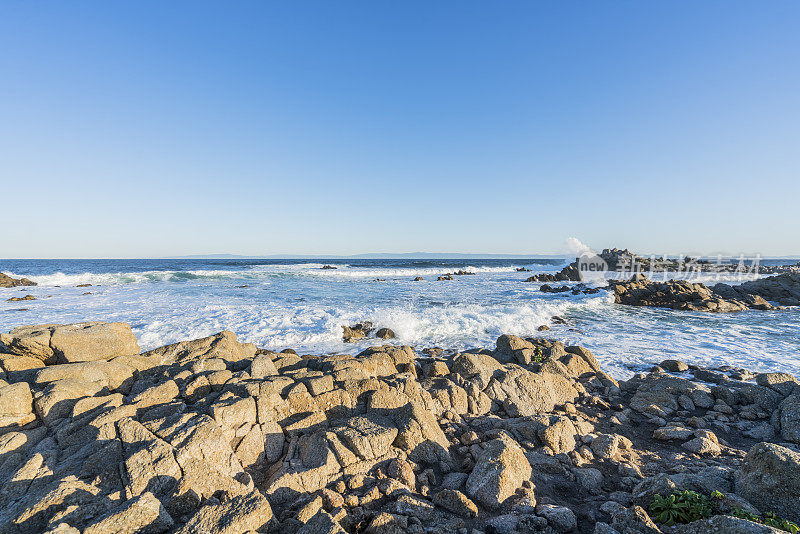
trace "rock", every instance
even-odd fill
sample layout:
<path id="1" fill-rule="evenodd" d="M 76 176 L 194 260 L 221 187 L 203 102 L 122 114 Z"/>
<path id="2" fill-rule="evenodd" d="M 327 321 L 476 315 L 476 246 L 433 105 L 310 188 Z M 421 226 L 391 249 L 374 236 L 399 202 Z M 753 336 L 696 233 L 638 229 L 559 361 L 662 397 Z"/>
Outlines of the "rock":
<path id="1" fill-rule="evenodd" d="M 372 323 L 364 321 L 366 322 L 359 323 L 352 326 L 342 326 L 343 334 L 343 341 L 347 342 L 351 342 L 357 339 L 362 339 L 367 337 L 372 330 Z"/>
<path id="2" fill-rule="evenodd" d="M 795 394 L 786 398 L 780 405 L 779 420 L 781 436 L 787 441 L 800 444 L 800 395 Z"/>
<path id="3" fill-rule="evenodd" d="M 348 419 L 343 426 L 335 430 L 342 442 L 362 459 L 367 460 L 379 458 L 388 452 L 398 433 L 397 428 L 387 419 L 376 414 L 368 414 L 364 416 L 359 416 Z"/>
<path id="4" fill-rule="evenodd" d="M 689 438 L 693 435 L 694 431 L 693 429 L 679 426 L 666 426 L 656 429 L 653 433 L 654 440 L 655 439 L 667 441 L 668 440 L 685 440 Z"/>
<path id="5" fill-rule="evenodd" d="M 595 455 L 604 459 L 612 459 L 617 457 L 621 442 L 619 434 L 600 434 L 591 442 L 590 446 Z"/>
<path id="6" fill-rule="evenodd" d="M 9 276 L 3 273 L 0 273 L 0 288 L 7 288 L 23 286 L 36 286 L 36 283 L 26 278 L 20 278 L 16 279 Z"/>
<path id="7" fill-rule="evenodd" d="M 156 497 L 170 495 L 175 488 L 182 475 L 181 469 L 174 457 L 173 448 L 167 443 L 153 434 L 140 423 L 130 418 L 125 418 L 116 423 L 118 434 L 123 446 L 124 462 L 122 468 L 126 494 L 129 499 L 147 492 L 152 492 Z"/>
<path id="8" fill-rule="evenodd" d="M 592 495 L 599 495 L 603 493 L 602 487 L 604 479 L 603 474 L 597 468 L 579 468 L 574 471 L 577 482 Z"/>
<path id="9" fill-rule="evenodd" d="M 239 343 L 234 333 L 229 331 L 223 331 L 215 335 L 190 341 L 183 341 L 148 351 L 141 355 L 155 362 L 159 365 L 167 365 L 179 362 L 186 362 L 203 359 L 219 358 L 225 361 L 237 362 L 244 360 L 252 360 L 258 350 L 255 345 L 248 343 Z"/>
<path id="10" fill-rule="evenodd" d="M 800 522 L 800 509 L 797 505 L 800 494 L 800 453 L 775 444 L 759 443 L 750 449 L 736 473 L 735 482 L 736 492 L 759 509 L 762 513 L 768 511 L 796 523 Z"/>
<path id="11" fill-rule="evenodd" d="M 570 532 L 577 528 L 577 519 L 574 513 L 567 507 L 548 504 L 539 504 L 536 508 L 536 513 L 541 516 L 546 518 L 549 524 L 558 532 Z"/>
<path id="12" fill-rule="evenodd" d="M 45 367 L 45 364 L 40 359 L 32 357 L 13 354 L 0 353 L 0 367 L 3 371 L 8 372 L 23 371 Z"/>
<path id="13" fill-rule="evenodd" d="M 36 397 L 34 401 L 34 407 L 38 416 L 46 425 L 51 426 L 59 419 L 69 417 L 72 413 L 73 407 L 79 399 L 93 396 L 101 392 L 104 386 L 100 383 L 71 379 L 53 381 L 40 393 Z"/>
<path id="14" fill-rule="evenodd" d="M 256 490 L 248 494 L 239 496 L 223 503 L 206 505 L 200 508 L 184 526 L 175 532 L 178 534 L 207 534 L 212 532 L 216 534 L 238 534 L 264 529 L 273 517 L 272 511 L 269 501 Z"/>
<path id="15" fill-rule="evenodd" d="M 0 340 L 11 352 L 25 356 L 36 357 L 48 364 L 106 360 L 120 356 L 134 355 L 139 353 L 139 346 L 128 324 L 119 323 L 90 322 L 67 325 L 46 325 L 19 327 L 6 334 L 0 334 Z"/>
<path id="16" fill-rule="evenodd" d="M 323 510 L 319 510 L 309 521 L 298 530 L 296 534 L 346 534 L 346 532 L 341 526 L 330 514 Z"/>
<path id="17" fill-rule="evenodd" d="M 497 509 L 521 486 L 523 482 L 530 479 L 532 469 L 522 449 L 516 442 L 506 435 L 501 435 L 497 438 L 487 443 L 466 482 L 467 493 L 487 508 Z"/>
<path id="18" fill-rule="evenodd" d="M 461 517 L 470 518 L 478 516 L 478 509 L 474 502 L 461 492 L 457 490 L 445 488 L 437 493 L 433 499 L 433 504 L 441 507 Z"/>
<path id="19" fill-rule="evenodd" d="M 36 419 L 33 413 L 33 398 L 30 387 L 26 382 L 20 382 L 0 387 L 0 428 L 14 426 L 22 426 Z"/>
<path id="20" fill-rule="evenodd" d="M 617 532 L 621 534 L 661 534 L 662 532 L 650 518 L 646 511 L 641 506 L 632 506 L 625 512 L 614 516 L 611 527 Z"/>
<path id="21" fill-rule="evenodd" d="M 415 277 L 412 281 L 422 281 L 424 280 L 423 277 L 419 276 Z"/>
<path id="22" fill-rule="evenodd" d="M 36 298 L 32 295 L 28 294 L 23 297 L 12 297 L 6 300 L 9 302 L 14 302 L 29 301 L 36 300 Z"/>
<path id="23" fill-rule="evenodd" d="M 785 396 L 791 395 L 793 391 L 797 390 L 799 385 L 797 379 L 793 376 L 787 373 L 761 373 L 755 376 L 756 383 L 761 386 L 770 388 Z"/>
<path id="24" fill-rule="evenodd" d="M 159 534 L 168 530 L 173 526 L 173 521 L 158 499 L 149 492 L 144 493 L 125 502 L 121 507 L 97 521 L 90 524 L 84 529 L 83 534 Z"/>
<path id="25" fill-rule="evenodd" d="M 391 339 L 396 337 L 394 331 L 388 328 L 382 328 L 377 331 L 376 336 L 377 338 L 384 339 Z"/>
<path id="26" fill-rule="evenodd" d="M 723 292 L 716 285 L 713 290 L 701 283 L 694 283 L 684 280 L 671 280 L 663 282 L 654 282 L 649 280 L 642 274 L 626 282 L 610 281 L 609 288 L 614 292 L 616 304 L 638 306 L 661 307 L 687 311 L 730 312 L 751 309 L 769 310 L 775 308 L 764 299 L 751 294 L 746 294 Z"/>
<path id="27" fill-rule="evenodd" d="M 716 436 L 714 433 L 707 430 L 699 430 L 695 431 L 695 438 L 683 444 L 682 447 L 685 449 L 700 455 L 707 455 L 705 454 L 716 456 L 720 454 L 721 450 Z"/>
<path id="28" fill-rule="evenodd" d="M 366 530 L 367 534 L 406 534 L 408 531 L 408 519 L 406 516 L 387 513 L 385 512 L 379 512 L 372 520 Z"/>
<path id="29" fill-rule="evenodd" d="M 660 363 L 659 366 L 668 371 L 673 372 L 684 372 L 688 370 L 688 365 L 683 362 L 679 360 L 669 359 L 670 360 L 665 360 Z"/>
<path id="30" fill-rule="evenodd" d="M 271 358 L 266 355 L 256 355 L 252 361 L 250 369 L 250 376 L 254 379 L 261 379 L 270 376 L 275 376 L 279 374 L 278 370 Z"/>
<path id="31" fill-rule="evenodd" d="M 748 295 L 753 295 L 771 301 L 775 301 L 783 305 L 796 306 L 800 303 L 800 272 L 790 272 L 768 277 L 756 280 L 745 282 L 735 288 L 739 294 Z"/>

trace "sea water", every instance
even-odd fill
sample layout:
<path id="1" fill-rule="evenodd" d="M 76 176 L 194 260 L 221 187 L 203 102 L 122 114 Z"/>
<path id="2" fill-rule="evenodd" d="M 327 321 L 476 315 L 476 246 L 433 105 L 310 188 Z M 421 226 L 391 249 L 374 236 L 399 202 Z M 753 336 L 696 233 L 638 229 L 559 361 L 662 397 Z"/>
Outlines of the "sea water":
<path id="1" fill-rule="evenodd" d="M 0 289 L 0 332 L 28 324 L 83 322 L 93 320 L 130 322 L 143 350 L 174 342 L 206 336 L 224 330 L 232 330 L 241 340 L 274 350 L 289 348 L 308 354 L 354 353 L 380 341 L 373 339 L 344 344 L 341 327 L 363 321 L 392 329 L 398 337 L 388 343 L 412 345 L 418 349 L 437 346 L 447 349 L 492 348 L 497 337 L 504 333 L 552 338 L 589 347 L 608 372 L 622 379 L 671 357 L 706 366 L 731 365 L 757 371 L 782 371 L 800 375 L 800 311 L 797 307 L 776 311 L 748 311 L 718 314 L 614 305 L 613 296 L 603 290 L 596 294 L 542 293 L 539 284 L 523 281 L 536 272 L 556 272 L 567 263 L 565 259 L 489 260 L 311 260 L 168 259 L 162 260 L 0 260 L 0 272 L 32 279 L 39 286 Z M 461 270 L 476 273 L 449 281 L 436 281 L 438 275 Z M 730 281 L 730 275 L 703 275 L 703 282 Z M 8 298 L 29 294 L 37 298 L 33 301 L 7 302 Z M 552 316 L 564 317 L 566 324 L 556 324 Z M 537 332 L 539 325 L 550 325 L 551 331 Z M 321 269 L 327 263 L 337 269 Z M 520 266 L 532 272 L 518 272 Z M 411 281 L 419 275 L 424 281 Z"/>

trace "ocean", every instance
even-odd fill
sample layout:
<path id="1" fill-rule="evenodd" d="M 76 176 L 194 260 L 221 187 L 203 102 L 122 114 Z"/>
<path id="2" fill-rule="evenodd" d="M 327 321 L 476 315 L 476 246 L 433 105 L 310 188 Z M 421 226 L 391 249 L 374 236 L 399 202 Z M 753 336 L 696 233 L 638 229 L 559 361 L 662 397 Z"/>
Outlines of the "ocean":
<path id="1" fill-rule="evenodd" d="M 523 282 L 534 273 L 560 271 L 566 259 L 526 259 L 418 260 L 256 260 L 228 259 L 54 260 L 0 260 L 0 272 L 32 279 L 39 286 L 0 289 L 0 332 L 28 324 L 83 322 L 93 320 L 130 322 L 143 350 L 174 342 L 206 336 L 226 329 L 235 332 L 240 339 L 274 351 L 289 348 L 308 354 L 354 353 L 383 341 L 372 339 L 344 344 L 341 326 L 369 320 L 377 327 L 390 327 L 398 336 L 388 343 L 412 345 L 418 349 L 437 346 L 447 349 L 492 348 L 497 337 L 502 333 L 553 338 L 590 348 L 607 371 L 621 379 L 670 357 L 706 366 L 731 365 L 757 371 L 781 371 L 800 375 L 800 309 L 713 314 L 615 305 L 607 291 L 589 295 L 556 294 L 539 292 L 540 284 Z M 462 269 L 476 274 L 436 282 L 436 276 Z M 7 302 L 8 298 L 28 294 L 37 298 L 33 301 Z M 711 283 L 733 279 L 709 274 L 700 281 Z M 554 324 L 553 315 L 564 317 L 568 324 Z M 553 330 L 538 333 L 537 327 L 546 324 Z M 337 269 L 321 269 L 326 263 Z M 532 272 L 517 272 L 523 266 Z M 421 275 L 424 281 L 411 281 Z"/>

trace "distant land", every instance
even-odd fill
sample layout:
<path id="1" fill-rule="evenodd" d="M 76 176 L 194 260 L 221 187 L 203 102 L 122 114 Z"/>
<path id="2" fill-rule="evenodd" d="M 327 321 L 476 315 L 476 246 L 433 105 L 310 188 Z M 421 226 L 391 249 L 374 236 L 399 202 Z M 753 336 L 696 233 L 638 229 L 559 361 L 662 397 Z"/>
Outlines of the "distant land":
<path id="1" fill-rule="evenodd" d="M 459 253 L 436 253 L 412 252 L 410 253 L 373 253 L 350 255 L 298 254 L 250 255 L 224 254 L 206 254 L 163 257 L 163 259 L 325 259 L 340 260 L 353 259 L 564 259 L 571 258 L 571 255 L 563 254 L 481 254 Z"/>

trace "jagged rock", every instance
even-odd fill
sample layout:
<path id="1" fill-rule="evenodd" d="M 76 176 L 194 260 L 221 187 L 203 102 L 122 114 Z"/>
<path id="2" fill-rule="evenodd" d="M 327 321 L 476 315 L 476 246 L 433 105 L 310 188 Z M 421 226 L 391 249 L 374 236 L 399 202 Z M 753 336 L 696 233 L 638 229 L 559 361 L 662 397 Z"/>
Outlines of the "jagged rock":
<path id="1" fill-rule="evenodd" d="M 36 283 L 26 278 L 13 278 L 3 273 L 0 273 L 0 288 L 7 288 L 23 286 L 36 286 Z"/>
<path id="2" fill-rule="evenodd" d="M 694 432 L 695 438 L 683 444 L 682 447 L 685 449 L 700 455 L 711 455 L 715 456 L 720 454 L 721 450 L 716 436 L 714 433 L 707 430 L 698 430 Z"/>
<path id="3" fill-rule="evenodd" d="M 566 507 L 547 504 L 541 504 L 536 506 L 536 513 L 546 518 L 549 524 L 558 532 L 566 533 L 572 531 L 577 528 L 577 519 L 573 511 Z"/>
<path id="4" fill-rule="evenodd" d="M 608 287 L 614 292 L 616 304 L 669 308 L 686 311 L 731 312 L 752 309 L 769 310 L 775 308 L 758 295 L 743 295 L 736 292 L 733 296 L 729 293 L 720 293 L 717 287 L 713 290 L 701 283 L 694 283 L 684 280 L 671 280 L 663 282 L 655 282 L 648 280 L 644 275 L 639 275 L 627 282 L 611 281 Z"/>
<path id="5" fill-rule="evenodd" d="M 506 435 L 502 435 L 488 443 L 481 453 L 466 483 L 467 493 L 487 508 L 494 509 L 499 508 L 522 484 L 525 480 L 529 480 L 532 472 L 531 466 L 526 457 L 523 450 L 516 442 Z"/>
<path id="6" fill-rule="evenodd" d="M 343 333 L 342 337 L 344 342 L 349 342 L 367 337 L 372 330 L 372 323 L 364 321 L 366 322 L 359 323 L 352 326 L 342 326 Z"/>
<path id="7" fill-rule="evenodd" d="M 152 493 L 146 492 L 127 501 L 118 509 L 99 520 L 90 524 L 84 529 L 83 534 L 160 534 L 172 528 L 174 522 L 159 500 Z"/>
<path id="8" fill-rule="evenodd" d="M 744 459 L 735 477 L 736 492 L 763 512 L 769 511 L 796 523 L 800 521 L 800 509 L 797 505 L 800 494 L 800 453 L 775 444 L 760 443 L 753 446 Z"/>
<path id="9" fill-rule="evenodd" d="M 313 517 L 298 530 L 296 534 L 345 534 L 346 532 L 336 520 L 328 513 L 324 510 L 319 510 Z"/>
<path id="10" fill-rule="evenodd" d="M 623 513 L 615 515 L 611 525 L 615 531 L 621 534 L 662 534 L 662 532 L 650 518 L 645 509 L 639 506 L 632 506 Z"/>
<path id="11" fill-rule="evenodd" d="M 273 516 L 272 510 L 268 500 L 256 490 L 248 494 L 235 497 L 223 503 L 207 505 L 200 508 L 184 526 L 175 532 L 178 534 L 206 534 L 212 532 L 216 534 L 240 534 L 265 528 Z"/>
<path id="12" fill-rule="evenodd" d="M 234 333 L 229 331 L 223 331 L 215 335 L 190 341 L 185 341 L 165 346 L 143 353 L 142 356 L 156 361 L 161 365 L 166 365 L 178 362 L 185 362 L 200 359 L 220 358 L 225 361 L 236 362 L 247 359 L 252 359 L 258 350 L 255 345 L 248 343 L 239 343 Z"/>
<path id="13" fill-rule="evenodd" d="M 790 272 L 746 282 L 735 288 L 741 294 L 748 294 L 755 295 L 770 301 L 776 301 L 783 305 L 794 306 L 800 305 L 800 273 L 796 272 Z"/>
<path id="14" fill-rule="evenodd" d="M 391 339 L 396 337 L 394 331 L 388 328 L 380 328 L 376 333 L 376 337 L 382 339 Z"/>
<path id="15" fill-rule="evenodd" d="M 478 509 L 474 502 L 461 492 L 457 490 L 445 488 L 436 494 L 433 499 L 433 504 L 441 507 L 457 515 L 468 518 L 475 517 L 478 515 Z"/>

